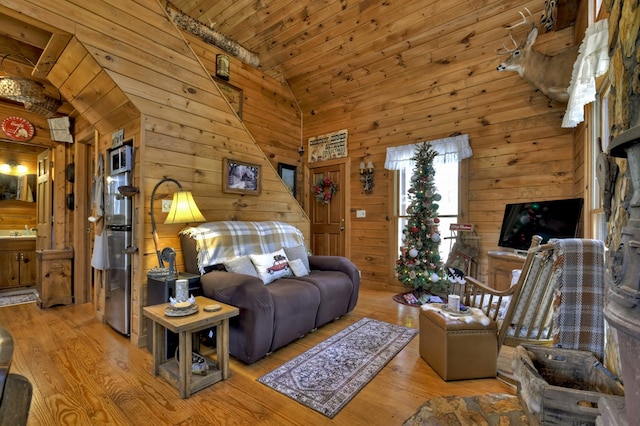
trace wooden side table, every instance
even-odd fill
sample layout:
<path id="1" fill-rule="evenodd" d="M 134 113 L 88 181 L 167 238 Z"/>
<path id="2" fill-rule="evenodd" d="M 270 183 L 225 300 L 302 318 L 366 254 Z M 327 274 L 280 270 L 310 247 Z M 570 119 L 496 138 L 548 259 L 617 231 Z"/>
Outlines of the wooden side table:
<path id="1" fill-rule="evenodd" d="M 215 301 L 199 295 L 196 299 L 199 310 L 196 314 L 180 317 L 173 317 L 165 315 L 165 309 L 171 304 L 167 303 L 143 307 L 144 315 L 153 320 L 153 375 L 160 375 L 179 389 L 181 398 L 187 398 L 192 394 L 212 384 L 227 378 L 229 373 L 229 319 L 239 314 L 238 308 Z M 192 334 L 216 326 L 216 343 L 217 365 L 210 361 L 208 373 L 203 376 L 191 374 Z M 179 335 L 179 362 L 174 359 L 167 359 L 165 349 L 165 329 L 173 332 Z M 216 304 L 221 305 L 221 310 L 214 312 L 204 312 L 204 306 Z"/>
<path id="2" fill-rule="evenodd" d="M 513 253 L 506 252 L 488 251 L 488 283 L 489 287 L 502 291 L 509 289 L 511 285 L 512 275 L 512 271 L 516 269 L 522 269 L 526 257 Z"/>

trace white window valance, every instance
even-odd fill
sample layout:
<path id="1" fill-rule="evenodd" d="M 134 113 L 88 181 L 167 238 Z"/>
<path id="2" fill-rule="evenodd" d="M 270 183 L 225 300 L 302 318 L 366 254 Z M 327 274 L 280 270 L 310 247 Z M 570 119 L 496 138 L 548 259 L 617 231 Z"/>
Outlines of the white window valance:
<path id="1" fill-rule="evenodd" d="M 413 167 L 413 159 L 416 148 L 419 144 L 425 143 L 429 143 L 438 154 L 434 159 L 434 163 L 444 163 L 460 161 L 473 155 L 472 150 L 469 144 L 469 139 L 467 134 L 463 135 L 414 144 L 392 147 L 388 147 L 385 163 L 385 168 L 389 170 L 401 170 Z"/>
<path id="2" fill-rule="evenodd" d="M 568 89 L 569 99 L 566 112 L 563 118 L 562 128 L 572 128 L 584 120 L 584 106 L 594 101 L 596 97 L 596 84 L 595 79 L 607 72 L 609 66 L 608 43 L 608 23 L 607 18 L 593 23 L 586 29 L 585 36 L 579 49 L 578 57 L 573 67 L 572 78 Z"/>

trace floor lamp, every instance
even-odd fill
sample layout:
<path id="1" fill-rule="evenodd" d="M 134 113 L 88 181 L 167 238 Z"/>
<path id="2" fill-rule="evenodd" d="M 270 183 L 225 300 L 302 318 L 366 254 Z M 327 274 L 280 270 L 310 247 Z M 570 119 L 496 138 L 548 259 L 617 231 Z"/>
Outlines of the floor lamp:
<path id="1" fill-rule="evenodd" d="M 155 186 L 152 192 L 150 202 L 150 210 L 152 226 L 153 240 L 160 269 L 165 269 L 162 252 L 160 252 L 154 210 L 155 194 L 160 185 L 166 182 L 174 182 L 178 187 L 178 191 L 173 194 L 173 199 L 170 210 L 164 222 L 166 224 L 205 222 L 206 220 L 197 206 L 190 191 L 183 190 L 182 185 L 175 179 L 164 177 Z M 171 249 L 166 249 L 173 253 L 172 257 L 168 252 L 169 262 L 169 269 L 166 274 L 172 276 L 177 276 L 175 269 L 175 252 Z"/>

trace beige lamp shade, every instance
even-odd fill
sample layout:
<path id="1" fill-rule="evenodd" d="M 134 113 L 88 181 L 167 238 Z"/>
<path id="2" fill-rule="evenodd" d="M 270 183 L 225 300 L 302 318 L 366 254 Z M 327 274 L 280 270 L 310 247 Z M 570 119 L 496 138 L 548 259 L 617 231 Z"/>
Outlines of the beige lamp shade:
<path id="1" fill-rule="evenodd" d="M 197 206 L 190 191 L 180 190 L 173 194 L 173 199 L 170 210 L 164 223 L 169 224 L 189 223 L 196 222 L 205 222 L 206 220 Z"/>
<path id="2" fill-rule="evenodd" d="M 156 252 L 160 268 L 165 268 L 159 248 L 159 237 L 158 237 L 154 211 L 155 194 L 160 185 L 166 182 L 173 182 L 178 186 L 179 190 L 173 195 L 173 199 L 170 211 L 164 223 L 167 224 L 172 224 L 196 222 L 207 222 L 197 206 L 190 191 L 183 190 L 182 186 L 176 179 L 165 177 L 155 185 L 151 194 L 150 205 L 150 210 L 153 239 Z"/>

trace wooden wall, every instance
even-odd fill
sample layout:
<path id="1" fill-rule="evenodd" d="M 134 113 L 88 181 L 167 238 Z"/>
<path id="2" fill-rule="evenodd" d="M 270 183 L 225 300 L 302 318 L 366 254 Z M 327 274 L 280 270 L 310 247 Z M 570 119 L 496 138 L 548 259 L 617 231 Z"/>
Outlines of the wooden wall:
<path id="1" fill-rule="evenodd" d="M 273 168 L 277 170 L 278 162 L 298 167 L 299 181 L 302 174 L 302 160 L 296 149 L 301 145 L 302 129 L 301 114 L 295 98 L 288 85 L 282 83 L 266 75 L 232 56 L 227 54 L 230 59 L 230 72 L 229 83 L 243 91 L 242 122 L 266 156 Z M 218 48 L 204 42 L 191 34 L 182 33 L 209 73 L 215 75 L 215 67 L 216 54 L 225 53 Z M 296 197 L 301 204 L 303 200 L 300 193 L 300 184 Z M 291 209 L 292 205 L 286 208 Z"/>
<path id="2" fill-rule="evenodd" d="M 110 141 L 111 131 L 126 126 L 125 135 L 138 135 L 139 155 L 136 171 L 140 192 L 137 196 L 139 233 L 136 273 L 134 277 L 133 298 L 132 343 L 145 345 L 141 308 L 144 304 L 146 271 L 157 264 L 150 229 L 150 218 L 144 206 L 149 206 L 151 190 L 162 177 L 168 176 L 180 181 L 185 189 L 191 190 L 207 220 L 283 220 L 298 226 L 308 235 L 308 218 L 278 176 L 269 159 L 233 112 L 204 67 L 182 36 L 155 1 L 133 2 L 123 0 L 79 6 L 69 1 L 54 0 L 45 9 L 36 1 L 7 1 L 7 6 L 69 33 L 74 36 L 47 78 L 62 92 L 65 97 L 99 132 L 99 150 L 104 150 Z M 222 160 L 225 156 L 261 165 L 263 191 L 257 196 L 226 194 L 221 191 L 222 175 Z M 182 225 L 164 225 L 159 203 L 155 203 L 161 245 L 179 248 L 177 234 Z M 286 93 L 286 87 L 275 90 L 273 80 L 260 86 L 261 92 L 270 87 L 275 97 L 291 98 Z M 273 106 L 253 105 L 247 98 L 247 116 L 259 110 L 274 110 Z M 158 189 L 158 198 L 169 196 L 177 189 L 169 184 Z M 292 159 L 274 151 L 273 160 Z M 265 143 L 275 147 L 276 137 L 273 133 Z M 246 78 L 260 79 L 247 73 Z"/>
<path id="3" fill-rule="evenodd" d="M 104 3 L 81 5 L 65 0 L 51 0 L 45 9 L 35 0 L 6 0 L 5 5 L 75 35 L 49 78 L 98 131 L 100 151 L 109 144 L 111 131 L 124 126 L 140 142 L 137 167 L 139 250 L 134 288 L 134 327 L 131 340 L 141 345 L 144 332 L 140 327 L 140 308 L 144 304 L 146 271 L 156 264 L 147 208 L 152 187 L 165 175 L 176 179 L 192 191 L 207 220 L 256 220 L 276 218 L 297 225 L 308 235 L 308 217 L 278 178 L 275 168 L 278 162 L 307 166 L 296 154 L 300 139 L 300 119 L 304 123 L 301 140 L 345 128 L 349 130 L 349 180 L 350 250 L 352 259 L 362 271 L 363 285 L 376 288 L 397 288 L 392 269 L 396 256 L 393 215 L 393 174 L 383 169 L 386 148 L 465 133 L 469 134 L 474 156 L 463 164 L 466 175 L 462 220 L 477 224 L 483 254 L 496 248 L 504 203 L 536 199 L 564 198 L 576 195 L 573 130 L 559 128 L 565 106 L 553 103 L 514 73 L 499 73 L 494 69 L 501 59 L 493 52 L 508 39 L 504 27 L 518 21 L 518 10 L 527 5 L 538 16 L 545 1 L 495 2 L 495 8 L 440 10 L 436 2 L 423 4 L 423 9 L 443 18 L 413 43 L 411 53 L 399 59 L 390 54 L 384 69 L 362 69 L 345 77 L 341 85 L 329 88 L 315 86 L 312 72 L 305 78 L 289 82 L 301 109 L 288 87 L 232 59 L 231 83 L 244 89 L 243 121 L 237 118 L 210 77 L 216 50 L 176 30 L 156 2 L 116 0 Z M 263 190 L 259 196 L 226 194 L 221 191 L 222 158 L 229 157 L 261 165 Z M 573 43 L 572 28 L 541 35 L 535 47 L 552 54 Z M 360 161 L 374 161 L 376 185 L 373 194 L 364 194 L 357 171 Z M 181 225 L 164 226 L 158 202 L 156 209 L 162 246 L 179 247 L 177 235 Z M 438 28 L 448 24 L 441 13 L 466 23 L 464 30 L 452 36 L 440 37 Z M 308 61 L 310 71 L 321 58 L 311 51 L 300 53 L 300 61 Z M 169 197 L 176 189 L 170 183 L 159 188 L 158 198 Z M 301 186 L 300 201 L 306 200 L 312 184 L 306 177 Z M 340 93 L 359 86 L 360 92 L 346 99 Z M 486 257 L 482 256 L 480 278 L 486 277 Z M 355 219 L 356 209 L 366 209 L 367 218 Z M 434 44 L 440 49 L 425 55 Z"/>
<path id="4" fill-rule="evenodd" d="M 480 238 L 479 278 L 486 279 L 486 251 L 496 250 L 505 203 L 571 197 L 576 196 L 573 130 L 560 128 L 565 105 L 551 102 L 516 73 L 495 71 L 502 58 L 494 53 L 509 38 L 504 27 L 518 21 L 518 9 L 527 6 L 538 17 L 545 2 L 541 0 L 512 4 L 479 11 L 456 9 L 454 14 L 439 10 L 437 2 L 432 5 L 434 15 L 442 13 L 453 19 L 467 22 L 467 27 L 456 36 L 440 37 L 438 29 L 449 24 L 444 18 L 412 45 L 411 57 L 389 58 L 386 69 L 369 70 L 371 75 L 359 75 L 356 71 L 339 87 L 332 88 L 335 97 L 320 104 L 313 104 L 313 97 L 320 89 L 313 86 L 312 79 L 291 83 L 294 93 L 307 93 L 300 101 L 304 115 L 304 139 L 343 128 L 349 131 L 349 157 L 352 172 L 350 178 L 351 258 L 362 271 L 363 285 L 378 288 L 397 288 L 399 284 L 392 273 L 397 251 L 394 223 L 394 174 L 384 169 L 387 147 L 432 140 L 459 134 L 468 134 L 474 156 L 462 164 L 466 180 L 462 184 L 461 221 L 475 224 Z M 553 54 L 573 43 L 573 27 L 540 35 L 535 46 L 538 50 Z M 365 194 L 359 181 L 358 166 L 361 161 L 372 161 L 375 166 L 375 188 L 372 195 Z M 340 90 L 353 90 L 353 86 L 361 87 L 359 96 L 346 99 L 340 95 Z M 366 209 L 366 219 L 355 218 L 355 210 Z M 436 53 L 427 55 L 434 45 L 438 46 Z M 309 190 L 312 182 L 305 182 L 305 189 Z M 449 230 L 441 230 L 442 235 L 449 235 Z"/>

